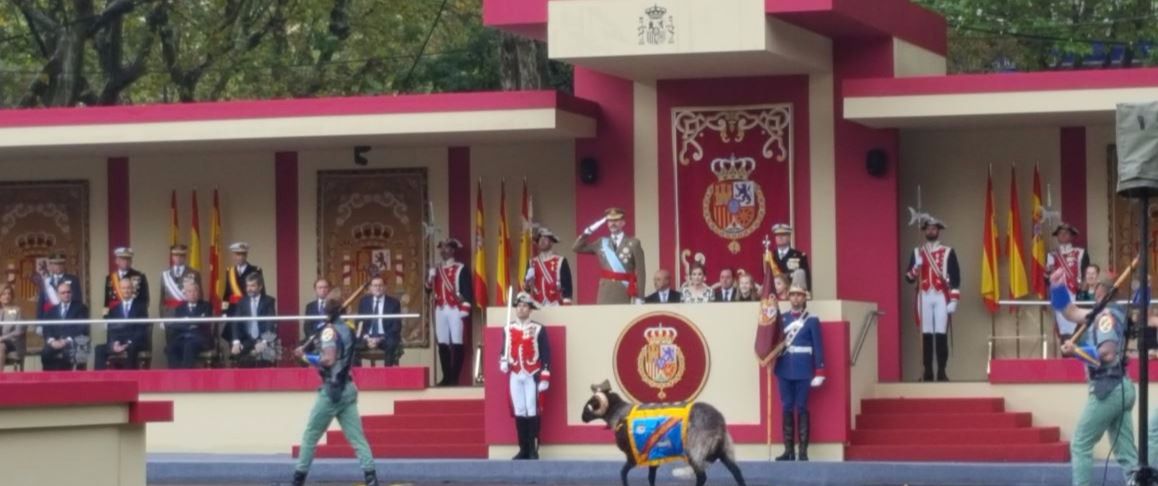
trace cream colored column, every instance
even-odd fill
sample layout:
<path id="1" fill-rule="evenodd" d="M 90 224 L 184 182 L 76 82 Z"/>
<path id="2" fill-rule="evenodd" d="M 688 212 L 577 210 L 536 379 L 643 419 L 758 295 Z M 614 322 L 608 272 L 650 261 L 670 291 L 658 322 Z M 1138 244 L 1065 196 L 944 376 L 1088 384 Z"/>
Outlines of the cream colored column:
<path id="1" fill-rule="evenodd" d="M 1104 268 L 1110 263 L 1110 231 L 1109 221 L 1111 208 L 1109 204 L 1111 187 L 1116 187 L 1116 173 L 1111 181 L 1108 169 L 1107 147 L 1115 142 L 1115 130 L 1112 125 L 1086 127 L 1086 221 L 1087 225 L 1085 239 L 1092 262 Z M 1125 265 L 1122 261 L 1119 266 Z"/>
<path id="2" fill-rule="evenodd" d="M 834 133 L 835 129 L 834 94 L 834 79 L 831 72 L 809 75 L 809 134 L 810 198 L 811 246 L 809 254 L 812 276 L 812 296 L 816 300 L 836 299 L 836 277 L 837 273 L 836 252 L 835 161 Z"/>
<path id="3" fill-rule="evenodd" d="M 663 268 L 674 268 L 675 262 L 667 262 L 660 259 L 660 236 L 659 221 L 660 215 L 658 197 L 659 193 L 658 180 L 659 167 L 658 154 L 658 135 L 657 92 L 654 82 L 635 82 L 634 88 L 634 195 L 635 233 L 642 243 L 649 269 L 653 271 Z M 650 289 L 650 279 L 643 287 Z"/>

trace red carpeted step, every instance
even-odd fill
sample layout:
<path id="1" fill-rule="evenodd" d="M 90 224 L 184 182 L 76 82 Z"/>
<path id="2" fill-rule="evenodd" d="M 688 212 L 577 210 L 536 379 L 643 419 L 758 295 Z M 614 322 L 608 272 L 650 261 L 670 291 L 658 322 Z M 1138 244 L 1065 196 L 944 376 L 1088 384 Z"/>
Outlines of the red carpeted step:
<path id="1" fill-rule="evenodd" d="M 1021 445 L 1013 444 L 967 445 L 854 445 L 845 447 L 845 461 L 947 461 L 970 462 L 1069 462 L 1069 443 L 1057 442 L 1048 444 Z"/>
<path id="2" fill-rule="evenodd" d="M 362 417 L 364 428 L 368 429 L 427 430 L 434 430 L 483 428 L 485 420 L 482 413 L 476 414 L 417 414 L 395 415 L 371 415 Z"/>
<path id="3" fill-rule="evenodd" d="M 480 414 L 484 412 L 484 400 L 405 400 L 395 402 L 394 407 L 394 414 L 398 415 L 431 414 Z"/>
<path id="4" fill-rule="evenodd" d="M 883 429 L 853 430 L 851 442 L 854 445 L 931 445 L 937 446 L 950 445 L 978 445 L 1001 446 L 1012 444 L 1044 444 L 1057 442 L 1061 439 L 1058 427 L 1046 427 L 1044 428 L 1021 428 L 977 430 L 965 429 L 916 429 L 912 430 L 896 429 Z"/>
<path id="5" fill-rule="evenodd" d="M 402 458 L 415 459 L 419 458 L 440 459 L 448 458 L 477 459 L 486 459 L 488 455 L 488 447 L 484 444 L 452 444 L 430 445 L 390 444 L 371 444 L 372 455 L 376 458 Z M 316 458 L 351 458 L 355 457 L 353 449 L 347 445 L 319 445 L 314 453 Z M 292 453 L 294 458 L 298 457 L 300 452 L 300 446 L 294 445 Z"/>
<path id="6" fill-rule="evenodd" d="M 1032 415 L 1028 413 L 1002 413 L 925 414 L 861 414 L 857 416 L 856 424 L 858 429 L 984 429 L 1030 427 L 1032 423 Z"/>
<path id="7" fill-rule="evenodd" d="M 1004 400 L 1000 398 L 882 398 L 878 399 L 865 399 L 861 401 L 861 414 L 921 413 L 985 413 L 1004 412 Z"/>
<path id="8" fill-rule="evenodd" d="M 393 443 L 423 445 L 452 444 L 485 444 L 485 432 L 483 428 L 469 428 L 463 429 L 427 430 L 417 429 L 410 430 L 404 429 L 369 429 L 365 431 L 367 441 L 372 444 L 377 443 L 388 444 Z M 333 430 L 326 433 L 326 443 L 330 445 L 347 444 L 345 437 L 340 430 Z"/>

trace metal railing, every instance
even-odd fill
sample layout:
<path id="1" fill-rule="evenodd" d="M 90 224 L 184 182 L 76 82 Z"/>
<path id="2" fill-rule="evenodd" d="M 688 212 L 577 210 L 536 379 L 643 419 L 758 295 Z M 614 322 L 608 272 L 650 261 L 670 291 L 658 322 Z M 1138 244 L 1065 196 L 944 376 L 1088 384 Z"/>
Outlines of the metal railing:
<path id="1" fill-rule="evenodd" d="M 1042 311 L 1041 322 L 1041 334 L 1031 334 L 1008 336 L 997 336 L 995 329 L 990 335 L 987 341 L 989 362 L 995 358 L 995 347 L 999 341 L 1017 340 L 1019 347 L 1021 339 L 1030 338 L 1040 339 L 1041 345 L 1041 359 L 1049 359 L 1050 335 L 1046 330 L 1044 314 L 1055 315 L 1051 307 L 1051 302 L 1047 300 L 998 300 L 998 305 L 1002 307 L 1037 307 Z M 1092 307 L 1097 303 L 1093 301 L 1074 301 L 1074 304 L 1080 307 Z M 1132 300 L 1121 299 L 1111 302 L 1122 305 L 1134 304 Z M 1150 301 L 1151 305 L 1158 304 L 1158 298 Z M 1020 358 L 1020 347 L 1017 354 Z M 987 374 L 990 367 L 987 363 Z M 1057 326 L 1055 321 L 1051 326 Z"/>
<path id="2" fill-rule="evenodd" d="M 869 330 L 878 321 L 880 316 L 885 314 L 884 312 L 879 310 L 873 310 L 866 314 L 865 318 L 865 322 L 861 329 L 856 342 L 854 346 L 854 350 L 850 362 L 850 366 L 855 366 L 857 362 L 863 346 L 868 335 Z"/>
<path id="3" fill-rule="evenodd" d="M 167 322 L 180 323 L 192 323 L 273 322 L 277 324 L 284 324 L 280 321 L 290 321 L 294 324 L 298 324 L 302 321 L 315 321 L 324 320 L 326 316 L 312 315 L 295 315 L 293 316 L 252 316 L 230 317 L 225 316 L 215 317 L 163 317 L 149 318 L 65 319 L 0 321 L 0 325 L 31 326 L 75 325 L 96 324 L 163 324 Z M 420 318 L 421 314 L 413 313 L 403 314 L 354 314 L 338 316 L 343 320 L 370 320 L 411 319 Z"/>

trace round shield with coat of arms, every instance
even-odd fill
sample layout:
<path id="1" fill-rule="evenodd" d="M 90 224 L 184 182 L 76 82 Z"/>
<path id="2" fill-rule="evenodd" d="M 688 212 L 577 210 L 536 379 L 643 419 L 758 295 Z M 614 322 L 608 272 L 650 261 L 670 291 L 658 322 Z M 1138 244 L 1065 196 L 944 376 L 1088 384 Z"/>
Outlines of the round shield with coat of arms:
<path id="1" fill-rule="evenodd" d="M 710 357 L 706 342 L 698 328 L 684 316 L 668 312 L 657 312 L 641 316 L 626 326 L 617 341 L 614 351 L 614 367 L 617 381 L 623 393 L 633 400 L 642 403 L 681 402 L 694 400 L 702 390 L 707 380 L 710 364 Z"/>
<path id="2" fill-rule="evenodd" d="M 757 230 L 765 215 L 766 208 L 764 195 L 758 183 L 748 179 L 726 179 L 716 181 L 708 186 L 703 199 L 703 217 L 709 228 L 720 237 L 735 241 L 747 237 Z M 739 250 L 738 246 L 732 251 L 736 254 Z"/>

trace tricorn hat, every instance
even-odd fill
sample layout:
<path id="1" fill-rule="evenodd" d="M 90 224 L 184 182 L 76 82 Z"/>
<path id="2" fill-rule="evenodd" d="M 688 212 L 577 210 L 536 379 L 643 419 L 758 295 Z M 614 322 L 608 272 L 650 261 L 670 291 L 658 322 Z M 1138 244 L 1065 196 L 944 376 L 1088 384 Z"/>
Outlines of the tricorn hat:
<path id="1" fill-rule="evenodd" d="M 1077 228 L 1073 225 L 1066 222 L 1061 222 L 1055 229 L 1052 234 L 1055 238 L 1058 234 L 1058 233 L 1064 230 L 1070 232 L 1074 236 L 1078 236 L 1080 233 Z"/>
<path id="2" fill-rule="evenodd" d="M 539 226 L 535 232 L 535 236 L 534 240 L 537 241 L 541 238 L 545 237 L 549 239 L 554 243 L 558 243 L 559 241 L 558 237 L 548 228 L 544 226 Z"/>
<path id="3" fill-rule="evenodd" d="M 920 229 L 924 230 L 929 226 L 935 226 L 941 229 L 946 229 L 947 227 L 944 222 L 930 215 L 921 219 L 920 225 Z"/>
<path id="4" fill-rule="evenodd" d="M 512 304 L 515 306 L 526 303 L 530 308 L 536 310 L 540 308 L 537 303 L 529 293 L 525 292 L 519 292 L 516 296 Z"/>
<path id="5" fill-rule="evenodd" d="M 440 249 L 444 247 L 450 248 L 454 250 L 458 250 L 462 248 L 462 245 L 460 241 L 454 238 L 448 238 L 438 243 L 437 247 Z"/>

